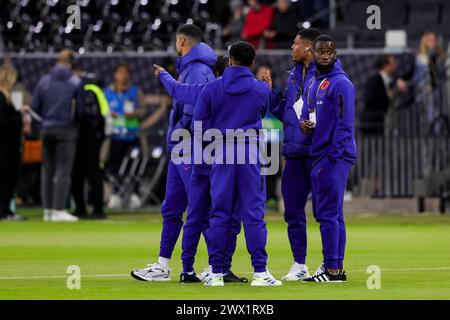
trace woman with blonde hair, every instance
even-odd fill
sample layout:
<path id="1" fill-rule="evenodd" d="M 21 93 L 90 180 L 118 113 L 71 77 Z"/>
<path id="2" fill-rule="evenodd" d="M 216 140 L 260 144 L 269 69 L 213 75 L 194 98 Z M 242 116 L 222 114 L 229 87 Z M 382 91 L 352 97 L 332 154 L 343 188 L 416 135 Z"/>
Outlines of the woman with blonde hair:
<path id="1" fill-rule="evenodd" d="M 443 115 L 445 89 L 446 73 L 445 65 L 447 56 L 444 50 L 439 44 L 439 40 L 435 32 L 431 31 L 427 31 L 422 35 L 418 52 L 416 58 L 414 77 L 414 84 L 416 88 L 415 93 L 416 105 L 424 105 L 423 123 L 425 126 L 423 131 L 437 133 L 441 130 L 436 126 L 437 120 Z"/>
<path id="2" fill-rule="evenodd" d="M 17 215 L 10 210 L 10 203 L 14 196 L 15 190 L 17 184 L 19 171 L 21 152 L 22 124 L 22 117 L 21 112 L 16 110 L 12 103 L 12 89 L 17 80 L 17 72 L 10 63 L 7 62 L 0 66 L 0 220 L 23 220 L 23 217 Z"/>

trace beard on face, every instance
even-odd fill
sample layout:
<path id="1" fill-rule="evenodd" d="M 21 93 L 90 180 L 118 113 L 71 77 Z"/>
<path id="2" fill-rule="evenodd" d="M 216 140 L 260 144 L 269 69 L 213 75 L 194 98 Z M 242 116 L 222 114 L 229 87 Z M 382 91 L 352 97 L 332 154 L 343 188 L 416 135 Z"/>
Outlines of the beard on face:
<path id="1" fill-rule="evenodd" d="M 330 64 L 322 64 L 316 63 L 316 67 L 318 71 L 319 70 L 320 73 L 329 73 L 333 68 L 335 63 L 334 59 Z"/>

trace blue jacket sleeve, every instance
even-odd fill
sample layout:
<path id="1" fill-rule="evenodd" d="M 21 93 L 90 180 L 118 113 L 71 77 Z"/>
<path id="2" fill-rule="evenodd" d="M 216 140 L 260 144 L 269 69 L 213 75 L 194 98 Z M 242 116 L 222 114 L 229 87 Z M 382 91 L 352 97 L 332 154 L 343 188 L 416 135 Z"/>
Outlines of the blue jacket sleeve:
<path id="1" fill-rule="evenodd" d="M 194 66 L 192 71 L 188 73 L 186 78 L 185 83 L 190 84 L 205 84 L 214 79 L 214 75 L 211 69 L 205 66 L 205 68 L 208 68 L 208 71 L 204 70 L 198 70 L 194 69 L 198 66 Z M 183 109 L 183 114 L 179 122 L 176 124 L 175 129 L 183 128 L 188 130 L 191 128 L 191 124 L 194 110 L 194 104 L 184 104 Z"/>
<path id="2" fill-rule="evenodd" d="M 351 82 L 347 81 L 341 81 L 336 84 L 333 100 L 336 109 L 335 112 L 335 121 L 336 125 L 331 148 L 327 156 L 331 161 L 336 162 L 341 159 L 346 149 L 347 145 L 353 143 L 355 107 L 355 90 Z"/>
<path id="3" fill-rule="evenodd" d="M 286 97 L 287 87 L 283 98 L 280 98 L 278 94 L 273 90 L 271 91 L 269 103 L 269 110 L 278 120 L 283 121 L 284 112 L 286 107 Z"/>
<path id="4" fill-rule="evenodd" d="M 171 97 L 183 103 L 194 105 L 201 91 L 205 84 L 191 84 L 181 83 L 177 81 L 167 72 L 160 72 L 159 79 L 166 89 Z"/>
<path id="5" fill-rule="evenodd" d="M 31 109 L 39 115 L 43 115 L 41 114 L 42 110 L 42 104 L 41 91 L 42 81 L 39 81 L 34 91 L 31 104 Z"/>
<path id="6" fill-rule="evenodd" d="M 210 96 L 208 90 L 208 86 L 205 86 L 201 92 L 196 102 L 195 109 L 194 107 L 193 122 L 198 121 L 202 123 L 202 130 L 203 132 L 210 128 L 211 108 L 211 103 Z"/>

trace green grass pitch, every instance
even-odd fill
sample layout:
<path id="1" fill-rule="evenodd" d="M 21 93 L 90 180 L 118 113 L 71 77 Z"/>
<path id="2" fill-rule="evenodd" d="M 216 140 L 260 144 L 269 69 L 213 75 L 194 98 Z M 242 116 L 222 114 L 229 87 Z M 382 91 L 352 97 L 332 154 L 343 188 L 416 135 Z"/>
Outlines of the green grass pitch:
<path id="1" fill-rule="evenodd" d="M 348 240 L 346 266 L 349 279 L 348 283 L 334 284 L 284 283 L 283 287 L 269 288 L 254 288 L 247 284 L 227 284 L 222 288 L 211 288 L 198 284 L 181 285 L 177 283 L 181 268 L 179 239 L 172 260 L 172 282 L 154 283 L 137 281 L 129 276 L 130 270 L 155 261 L 157 257 L 161 226 L 160 214 L 154 213 L 114 213 L 108 221 L 83 221 L 76 223 L 43 223 L 37 210 L 24 211 L 31 219 L 26 222 L 0 222 L 0 299 L 239 299 L 450 299 L 450 216 L 427 215 L 417 216 L 347 216 Z M 268 236 L 269 269 L 278 279 L 287 272 L 292 262 L 285 224 L 280 214 L 271 213 L 267 214 Z M 307 264 L 313 272 L 321 260 L 321 244 L 318 225 L 309 216 Z M 242 233 L 238 240 L 238 246 L 233 262 L 233 272 L 250 277 L 252 269 Z M 69 265 L 78 265 L 81 271 L 81 289 L 69 290 L 66 285 L 68 275 L 66 271 Z M 381 267 L 381 289 L 368 290 L 366 282 L 369 276 L 367 269 L 371 264 Z M 207 265 L 206 247 L 202 239 L 196 261 L 196 268 L 199 273 Z"/>

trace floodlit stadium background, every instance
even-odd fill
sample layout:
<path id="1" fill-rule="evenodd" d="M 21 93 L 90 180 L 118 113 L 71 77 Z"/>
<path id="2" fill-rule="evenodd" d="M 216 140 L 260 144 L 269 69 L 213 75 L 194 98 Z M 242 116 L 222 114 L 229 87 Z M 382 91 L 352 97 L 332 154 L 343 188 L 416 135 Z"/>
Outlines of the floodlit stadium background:
<path id="1" fill-rule="evenodd" d="M 430 273 L 439 272 L 436 279 L 447 279 L 450 266 L 448 247 L 449 220 L 437 214 L 450 211 L 450 15 L 450 2 L 445 0 L 307 0 L 289 1 L 289 15 L 277 14 L 278 1 L 260 0 L 261 4 L 273 7 L 274 19 L 268 30 L 278 32 L 279 37 L 260 36 L 254 72 L 261 66 L 271 67 L 275 87 L 283 91 L 289 70 L 293 67 L 290 55 L 291 41 L 300 27 L 315 27 L 337 39 L 338 56 L 356 88 L 356 124 L 358 159 L 349 179 L 345 203 L 350 219 L 349 261 L 359 287 L 349 289 L 348 298 L 387 298 L 448 297 L 445 283 L 415 284 L 411 291 L 399 291 L 418 266 L 430 267 Z M 108 85 L 113 79 L 114 68 L 121 61 L 129 64 L 133 81 L 143 90 L 148 118 L 158 113 L 158 120 L 144 132 L 141 154 L 127 154 L 127 166 L 122 174 L 126 179 L 118 194 L 113 194 L 114 177 L 106 175 L 104 199 L 107 213 L 111 213 L 110 225 L 100 222 L 82 222 L 76 227 L 42 225 L 39 190 L 40 158 L 23 160 L 16 197 L 10 206 L 31 219 L 22 227 L 11 222 L 0 225 L 0 278 L 1 298 L 14 297 L 37 298 L 27 286 L 34 275 L 44 277 L 30 286 L 55 288 L 39 298 L 125 298 L 159 298 L 155 293 L 129 283 L 126 273 L 131 268 L 148 260 L 148 252 L 156 256 L 160 224 L 158 213 L 164 195 L 167 161 L 165 146 L 170 99 L 157 79 L 153 78 L 153 64 L 161 65 L 175 76 L 175 30 L 183 23 L 195 23 L 205 31 L 204 40 L 220 54 L 226 54 L 227 44 L 245 36 L 245 18 L 249 9 L 247 1 L 242 1 L 242 28 L 237 31 L 232 18 L 240 1 L 202 0 L 78 0 L 0 0 L 0 61 L 9 57 L 20 75 L 20 82 L 31 98 L 37 81 L 52 67 L 58 50 L 69 48 L 77 52 L 76 63 L 84 72 Z M 290 262 L 286 232 L 282 217 L 283 206 L 280 189 L 280 173 L 268 179 L 269 251 L 277 275 L 285 272 Z M 396 90 L 387 113 L 367 109 L 368 78 L 377 73 L 375 61 L 382 54 L 394 55 L 398 65 L 395 77 L 407 83 L 407 90 Z M 64 283 L 48 274 L 65 274 L 65 267 L 72 262 L 83 265 L 93 277 L 85 281 L 92 286 L 84 297 L 64 290 Z M 365 288 L 365 267 L 374 263 L 393 270 L 386 278 L 391 281 L 383 296 L 369 295 Z M 420 55 L 427 51 L 425 35 L 436 35 L 439 50 L 438 61 L 424 63 Z M 320 262 L 318 228 L 310 217 L 312 268 Z M 236 261 L 237 271 L 249 269 L 248 257 L 241 237 Z M 373 4 L 381 9 L 381 29 L 368 29 L 373 11 L 366 11 Z M 80 30 L 70 24 L 67 8 L 75 4 L 80 10 Z M 288 293 L 275 293 L 275 298 L 298 298 L 296 288 L 288 287 Z M 175 283 L 169 285 L 166 298 L 179 298 L 179 289 Z M 27 262 L 48 264 L 48 269 L 36 271 L 26 267 Z M 31 141 L 39 140 L 39 124 L 24 139 Z M 265 119 L 266 128 L 280 128 L 280 124 L 269 116 Z M 112 287 L 114 283 L 122 284 L 128 295 L 124 297 Z M 185 298 L 211 298 L 198 292 L 190 292 Z M 325 291 L 308 291 L 309 297 L 321 298 Z M 255 296 L 245 292 L 243 298 L 272 298 L 263 294 Z M 108 275 L 110 287 L 103 288 L 102 273 Z M 281 133 L 271 136 L 271 143 L 281 143 Z M 425 240 L 421 246 L 409 247 L 422 236 Z M 200 262 L 207 258 L 203 246 L 199 254 Z M 106 268 L 98 267 L 109 260 L 113 266 Z M 64 246 L 72 248 L 71 254 L 63 251 Z M 425 212 L 414 219 L 408 215 Z M 330 298 L 342 298 L 335 291 Z M 144 164 L 142 153 L 149 155 Z M 297 21 L 294 25 L 287 23 L 293 18 Z M 225 295 L 234 299 L 234 291 Z"/>

